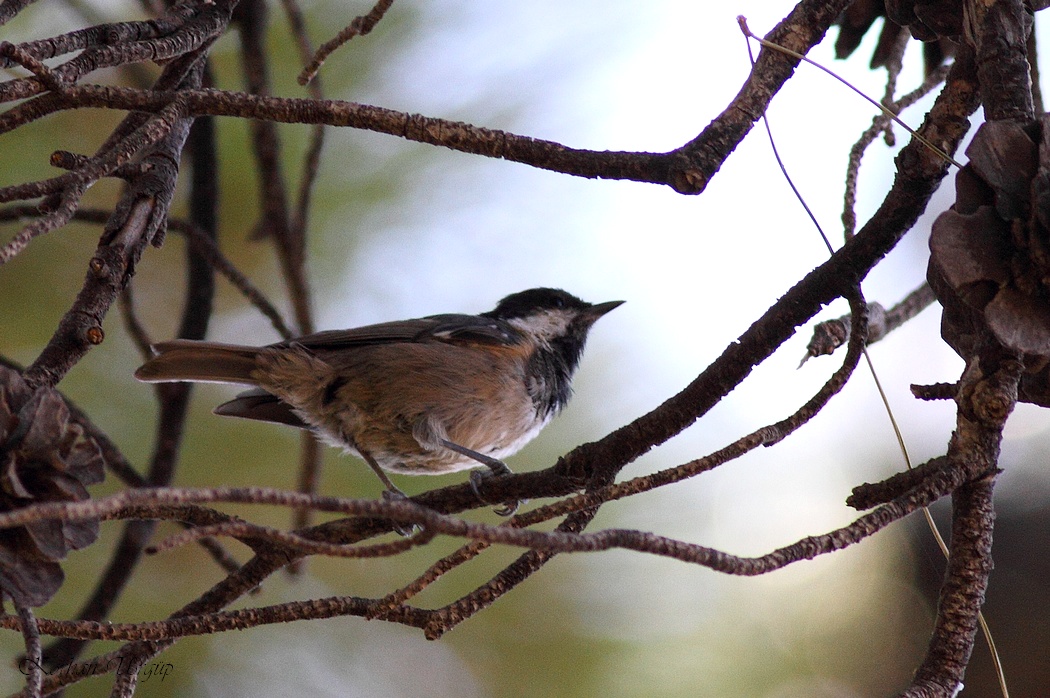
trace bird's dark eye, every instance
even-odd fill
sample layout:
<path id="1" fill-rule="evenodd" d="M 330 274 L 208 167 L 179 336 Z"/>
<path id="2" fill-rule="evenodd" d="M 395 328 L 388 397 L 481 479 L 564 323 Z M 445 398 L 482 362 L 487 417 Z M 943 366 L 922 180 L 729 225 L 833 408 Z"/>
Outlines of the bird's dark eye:
<path id="1" fill-rule="evenodd" d="M 556 296 L 552 300 L 552 304 L 554 308 L 560 309 L 565 307 L 565 302 L 564 298 Z"/>

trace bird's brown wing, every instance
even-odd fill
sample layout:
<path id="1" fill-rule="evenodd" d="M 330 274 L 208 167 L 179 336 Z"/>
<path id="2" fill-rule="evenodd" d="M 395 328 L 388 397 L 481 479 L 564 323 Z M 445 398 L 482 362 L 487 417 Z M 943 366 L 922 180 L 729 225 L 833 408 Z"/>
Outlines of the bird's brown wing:
<path id="1" fill-rule="evenodd" d="M 328 330 L 282 342 L 271 346 L 283 347 L 295 344 L 311 350 L 332 351 L 356 346 L 406 342 L 428 342 L 504 344 L 513 342 L 515 331 L 504 323 L 486 317 L 456 314 L 444 314 L 415 319 L 382 323 L 344 330 Z"/>
<path id="2" fill-rule="evenodd" d="M 341 351 L 378 344 L 438 342 L 452 344 L 492 344 L 509 346 L 514 343 L 516 331 L 505 323 L 481 316 L 446 314 L 411 320 L 390 322 L 349 329 L 324 331 L 271 345 L 272 349 L 300 346 L 324 358 L 325 354 L 337 354 Z M 262 389 L 252 389 L 215 408 L 217 414 L 290 425 L 301 428 L 310 428 L 287 404 Z M 335 364 L 341 363 L 333 356 Z"/>

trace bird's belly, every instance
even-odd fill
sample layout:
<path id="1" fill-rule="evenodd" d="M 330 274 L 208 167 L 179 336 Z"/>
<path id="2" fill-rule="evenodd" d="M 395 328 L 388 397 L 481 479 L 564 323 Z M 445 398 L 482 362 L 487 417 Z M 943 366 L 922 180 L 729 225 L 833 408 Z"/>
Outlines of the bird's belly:
<path id="1" fill-rule="evenodd" d="M 390 431 L 382 435 L 360 433 L 353 438 L 358 447 L 348 446 L 346 439 L 332 438 L 332 442 L 343 447 L 360 457 L 360 449 L 367 450 L 383 469 L 393 473 L 418 475 L 454 472 L 484 466 L 479 461 L 440 445 L 439 439 L 443 438 L 464 447 L 490 457 L 501 459 L 516 453 L 535 437 L 550 420 L 550 416 L 540 418 L 530 409 L 529 414 L 511 419 L 496 420 L 490 416 L 476 420 L 459 420 L 453 429 L 431 418 L 432 429 L 424 430 L 432 436 L 428 437 L 402 431 L 392 440 Z"/>
<path id="2" fill-rule="evenodd" d="M 396 452 L 385 452 L 375 459 L 384 470 L 404 474 L 429 474 L 460 471 L 485 466 L 477 460 L 439 445 L 422 445 L 417 442 L 415 449 L 401 449 Z M 532 419 L 528 425 L 499 425 L 498 432 L 488 425 L 472 434 L 462 424 L 458 435 L 449 434 L 450 441 L 493 458 L 502 459 L 516 453 L 538 435 L 550 418 L 544 419 Z"/>
<path id="3" fill-rule="evenodd" d="M 329 376 L 310 391 L 280 396 L 330 444 L 340 446 L 359 456 L 365 452 L 383 469 L 394 473 L 429 474 L 457 471 L 481 466 L 478 461 L 440 445 L 446 440 L 489 457 L 502 458 L 515 453 L 536 436 L 551 416 L 545 410 L 541 418 L 526 387 L 524 363 L 511 362 L 488 351 L 467 352 L 465 348 L 434 344 L 364 347 L 343 357 L 339 366 L 330 368 Z M 375 365 L 396 364 L 402 368 L 398 371 L 376 371 Z"/>

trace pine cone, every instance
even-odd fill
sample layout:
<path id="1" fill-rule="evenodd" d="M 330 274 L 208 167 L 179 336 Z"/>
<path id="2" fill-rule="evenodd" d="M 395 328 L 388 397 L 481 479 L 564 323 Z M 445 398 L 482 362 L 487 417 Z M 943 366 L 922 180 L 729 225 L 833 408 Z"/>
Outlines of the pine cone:
<path id="1" fill-rule="evenodd" d="M 999 344 L 1024 354 L 1026 371 L 1021 380 L 1019 399 L 1050 407 L 1050 117 L 1030 123 L 988 122 L 981 126 L 967 150 L 970 161 L 956 176 L 956 203 L 934 221 L 930 242 L 931 254 L 927 278 L 943 306 L 942 336 L 965 360 L 975 355 L 990 335 Z"/>
<path id="2" fill-rule="evenodd" d="M 100 482 L 104 479 L 104 463 L 98 444 L 84 434 L 81 426 L 71 421 L 69 410 L 60 394 L 52 389 L 30 390 L 16 371 L 0 365 L 0 511 L 10 511 L 36 503 L 80 501 L 90 498 L 86 486 Z M 53 520 L 29 524 L 22 527 L 0 530 L 0 588 L 21 604 L 35 607 L 46 603 L 61 586 L 64 575 L 58 563 L 69 551 L 87 547 L 97 538 L 99 521 L 66 522 Z"/>
<path id="3" fill-rule="evenodd" d="M 930 75 L 954 54 L 956 45 L 952 38 L 956 19 L 961 22 L 961 10 L 956 6 L 952 12 L 952 4 L 946 3 L 887 2 L 882 0 L 855 0 L 843 12 L 837 21 L 839 32 L 835 45 L 836 57 L 842 59 L 849 57 L 860 44 L 864 36 L 880 17 L 885 18 L 870 64 L 872 69 L 885 66 L 900 33 L 910 28 L 914 37 L 923 41 L 925 75 Z M 930 16 L 932 25 L 944 31 L 939 33 L 930 29 L 916 17 L 916 6 L 922 6 L 918 11 L 923 17 Z"/>

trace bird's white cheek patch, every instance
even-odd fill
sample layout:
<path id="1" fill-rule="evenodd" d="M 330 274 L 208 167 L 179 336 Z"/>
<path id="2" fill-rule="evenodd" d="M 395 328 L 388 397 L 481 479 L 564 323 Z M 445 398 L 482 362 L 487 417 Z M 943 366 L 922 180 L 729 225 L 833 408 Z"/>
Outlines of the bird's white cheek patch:
<path id="1" fill-rule="evenodd" d="M 523 318 L 515 318 L 509 321 L 511 325 L 525 333 L 546 341 L 556 337 L 564 335 L 571 319 L 569 315 L 563 310 L 547 310 L 540 313 Z"/>

